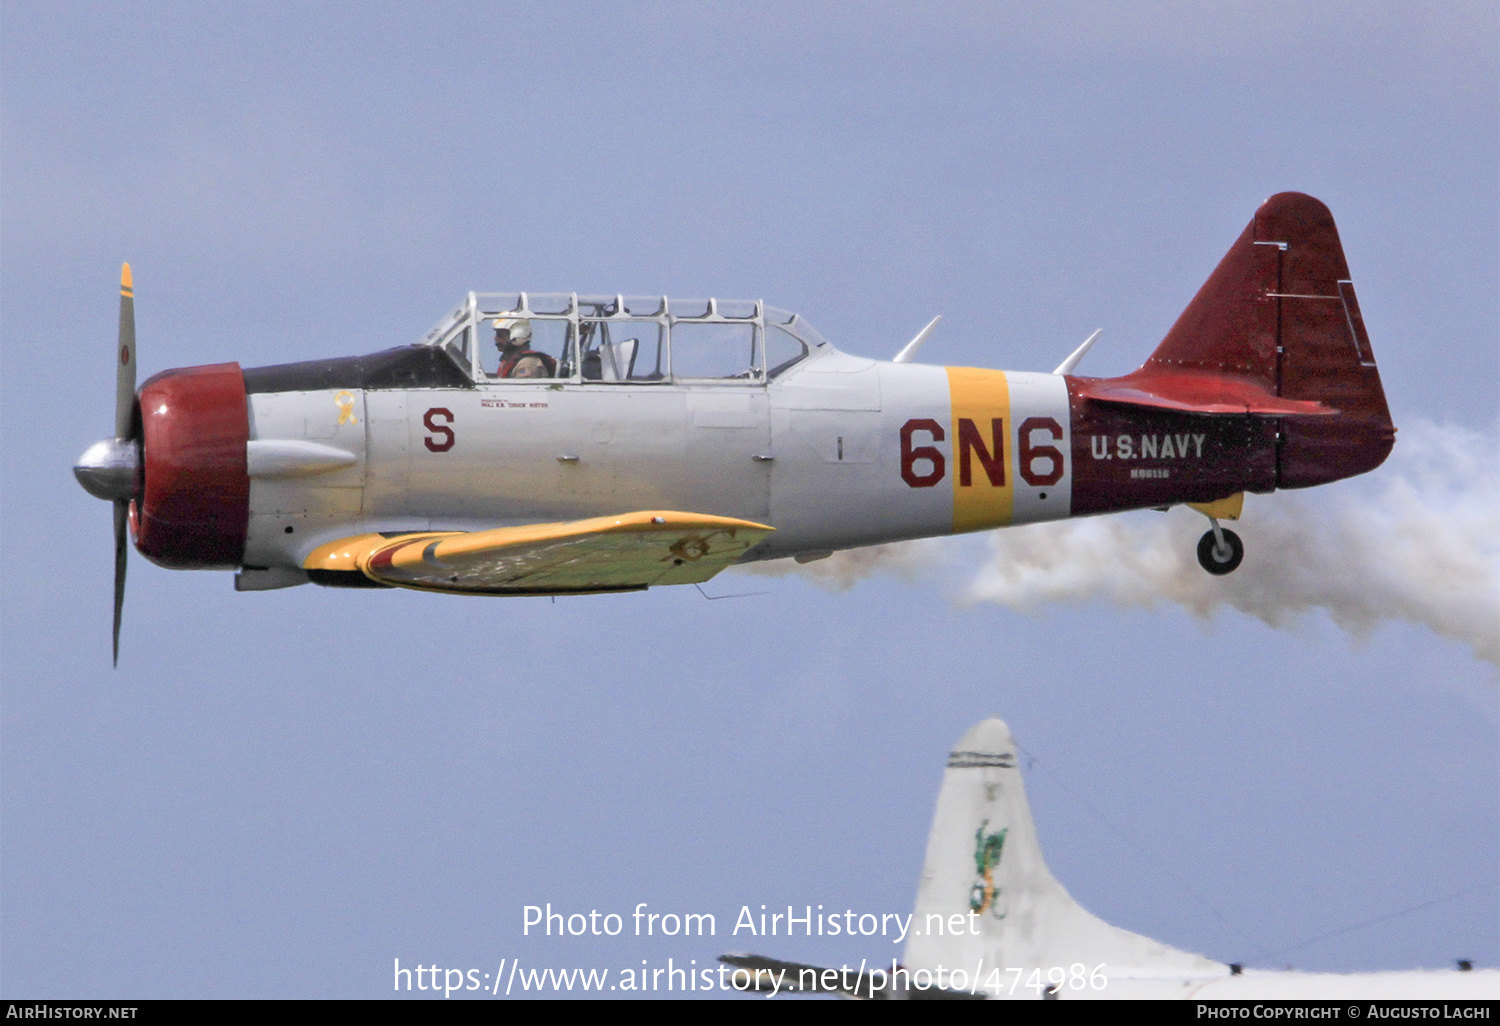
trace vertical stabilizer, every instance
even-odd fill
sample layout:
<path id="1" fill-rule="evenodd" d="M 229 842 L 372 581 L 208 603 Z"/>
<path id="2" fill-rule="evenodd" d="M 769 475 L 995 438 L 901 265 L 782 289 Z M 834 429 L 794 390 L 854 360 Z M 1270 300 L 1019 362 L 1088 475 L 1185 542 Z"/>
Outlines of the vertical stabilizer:
<path id="1" fill-rule="evenodd" d="M 974 726 L 950 753 L 930 835 L 904 962 L 909 969 L 965 968 L 970 973 L 982 961 L 986 974 L 993 968 L 1046 969 L 1083 962 L 1090 971 L 1103 962 L 1110 977 L 1210 977 L 1229 974 L 1229 967 L 1110 925 L 1084 910 L 1050 874 L 1042 857 L 1009 730 L 1003 721 L 993 717 Z"/>
<path id="2" fill-rule="evenodd" d="M 1146 362 L 1133 373 L 1114 379 L 1073 379 L 1074 394 L 1097 402 L 1217 417 L 1238 416 L 1269 418 L 1276 438 L 1274 488 L 1309 487 L 1361 474 L 1381 465 L 1393 447 L 1396 434 L 1333 216 L 1321 201 L 1300 193 L 1281 193 L 1268 198 Z M 1260 480 L 1252 490 L 1266 490 L 1272 482 Z"/>

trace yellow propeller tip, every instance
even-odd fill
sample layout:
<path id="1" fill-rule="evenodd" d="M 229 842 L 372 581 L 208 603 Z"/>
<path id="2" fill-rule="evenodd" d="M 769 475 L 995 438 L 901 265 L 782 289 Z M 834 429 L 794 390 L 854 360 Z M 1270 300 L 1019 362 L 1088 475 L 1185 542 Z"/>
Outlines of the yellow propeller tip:
<path id="1" fill-rule="evenodd" d="M 133 289 L 133 283 L 132 274 L 130 266 L 128 262 L 122 264 L 121 279 L 121 289 Z"/>

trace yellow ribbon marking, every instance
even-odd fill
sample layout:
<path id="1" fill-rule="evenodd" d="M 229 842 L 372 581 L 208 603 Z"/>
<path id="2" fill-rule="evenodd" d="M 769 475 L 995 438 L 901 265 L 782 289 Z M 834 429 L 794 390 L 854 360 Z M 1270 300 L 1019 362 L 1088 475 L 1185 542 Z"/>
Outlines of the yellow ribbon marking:
<path id="1" fill-rule="evenodd" d="M 358 420 L 354 413 L 354 397 L 350 391 L 345 390 L 338 392 L 334 398 L 340 409 L 338 423 L 339 425 L 350 424 L 358 424 Z"/>

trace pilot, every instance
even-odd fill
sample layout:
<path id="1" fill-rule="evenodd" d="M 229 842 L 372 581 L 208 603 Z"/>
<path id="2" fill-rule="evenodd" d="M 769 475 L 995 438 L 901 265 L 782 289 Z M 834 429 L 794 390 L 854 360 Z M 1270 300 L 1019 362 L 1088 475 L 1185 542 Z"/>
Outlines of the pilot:
<path id="1" fill-rule="evenodd" d="M 524 318 L 498 317 L 494 319 L 495 344 L 500 356 L 500 362 L 495 376 L 499 378 L 555 378 L 557 368 L 555 359 L 547 354 L 533 351 L 530 347 L 532 332 L 530 320 Z"/>

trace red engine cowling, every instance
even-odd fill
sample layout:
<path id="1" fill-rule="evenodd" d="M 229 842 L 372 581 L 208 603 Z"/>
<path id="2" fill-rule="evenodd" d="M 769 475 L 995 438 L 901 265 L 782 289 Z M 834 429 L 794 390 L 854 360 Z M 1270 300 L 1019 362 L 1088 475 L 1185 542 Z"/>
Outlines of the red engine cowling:
<path id="1" fill-rule="evenodd" d="M 243 372 L 237 362 L 164 371 L 148 380 L 139 391 L 144 480 L 139 498 L 131 505 L 131 524 L 137 549 L 158 565 L 177 569 L 234 569 L 241 565 L 248 525 L 249 481 L 247 472 L 248 410 Z"/>

